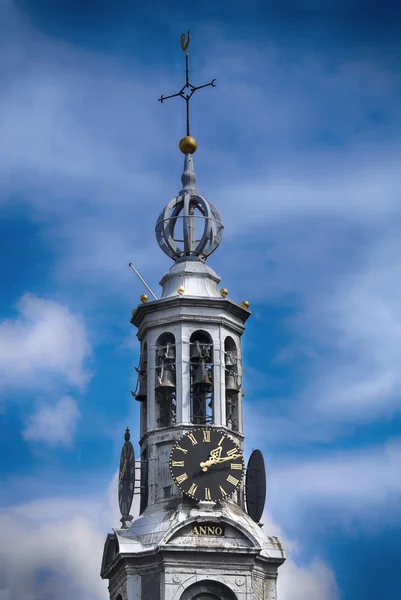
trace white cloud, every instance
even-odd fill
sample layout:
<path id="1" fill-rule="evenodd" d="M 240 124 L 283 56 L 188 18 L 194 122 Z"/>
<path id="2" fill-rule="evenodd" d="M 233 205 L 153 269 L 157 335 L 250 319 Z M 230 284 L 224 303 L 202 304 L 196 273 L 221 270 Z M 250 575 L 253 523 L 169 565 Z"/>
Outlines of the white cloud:
<path id="1" fill-rule="evenodd" d="M 382 525 L 387 522 L 391 525 L 400 520 L 400 513 L 394 508 L 398 505 L 401 492 L 401 482 L 398 476 L 401 466 L 401 439 L 397 438 L 383 445 L 361 449 L 329 451 L 322 457 L 302 458 L 276 462 L 269 471 L 269 501 L 274 515 L 286 522 L 286 527 L 293 526 L 295 521 L 301 522 L 307 513 L 311 528 L 314 517 L 319 518 L 320 528 L 325 523 L 335 522 L 337 527 L 348 528 L 350 522 L 371 530 L 378 522 Z"/>
<path id="2" fill-rule="evenodd" d="M 61 444 L 66 445 L 70 444 L 74 436 L 78 419 L 80 415 L 76 402 L 72 397 L 66 396 L 57 401 L 54 405 L 40 403 L 36 412 L 28 417 L 26 427 L 23 432 L 23 436 L 26 440 L 35 441 L 40 441 L 50 445 L 54 445 Z"/>
<path id="3" fill-rule="evenodd" d="M 306 566 L 298 566 L 293 560 L 287 560 L 279 570 L 279 574 L 277 586 L 279 600 L 336 600 L 340 598 L 339 591 L 332 570 L 321 560 L 317 558 L 313 558 Z"/>
<path id="4" fill-rule="evenodd" d="M 327 333 L 332 333 L 337 356 L 334 364 L 326 364 L 316 385 L 315 405 L 317 410 L 323 411 L 332 418 L 359 419 L 366 421 L 374 420 L 381 415 L 392 417 L 401 408 L 401 374 L 399 366 L 399 349 L 401 345 L 401 309 L 399 301 L 401 290 L 401 268 L 397 257 L 401 249 L 401 244 L 391 238 L 375 246 L 368 254 L 365 267 L 350 281 L 337 291 L 335 297 L 327 298 L 326 317 L 328 322 Z"/>
<path id="5" fill-rule="evenodd" d="M 0 510 L 0 529 L 4 538 L 9 540 L 7 547 L 0 548 L 0 589 L 6 599 L 15 600 L 35 600 L 45 597 L 66 600 L 74 596 L 84 600 L 99 600 L 108 598 L 107 585 L 100 577 L 100 567 L 106 533 L 119 526 L 119 517 L 117 495 L 117 484 L 118 472 L 116 472 L 108 488 L 89 495 L 81 494 L 77 497 L 50 497 L 24 504 L 16 505 Z M 1 571 L 2 563 L 6 568 Z"/>
<path id="6" fill-rule="evenodd" d="M 100 564 L 104 540 L 102 533 L 89 517 L 80 516 L 78 506 L 77 513 L 66 520 L 61 512 L 58 519 L 47 521 L 45 514 L 42 521 L 34 521 L 24 518 L 13 516 L 12 511 L 1 511 L 0 516 L 0 526 L 3 538 L 8 540 L 7 547 L 7 568 L 2 580 L 3 593 L 8 592 L 12 600 L 34 600 L 45 597 L 66 600 L 75 595 L 85 600 L 96 600 L 107 597 L 106 585 L 99 577 Z"/>
<path id="7" fill-rule="evenodd" d="M 270 511 L 265 511 L 262 517 L 263 529 L 266 535 L 273 535 L 279 538 L 284 547 L 287 559 L 278 571 L 277 594 L 278 600 L 338 600 L 340 596 L 334 574 L 330 567 L 317 556 L 307 557 L 302 550 L 302 543 L 294 537 L 289 537 L 285 535 L 282 529 L 272 517 Z"/>
<path id="8" fill-rule="evenodd" d="M 0 511 L 0 528 L 5 539 L 9 540 L 7 546 L 0 551 L 0 589 L 4 599 L 33 600 L 44 597 L 66 600 L 75 595 L 84 600 L 104 600 L 108 597 L 106 585 L 99 576 L 103 546 L 107 532 L 120 523 L 117 502 L 117 473 L 115 473 L 107 491 L 77 498 L 48 498 L 23 505 L 11 506 Z M 280 530 L 267 513 L 264 518 L 266 534 L 279 536 L 284 542 L 288 557 L 286 563 L 279 569 L 279 600 L 337 600 L 336 587 L 333 575 L 329 567 L 315 556 L 301 568 L 295 562 L 301 550 L 298 543 L 284 538 Z M 138 515 L 138 496 L 135 496 L 135 505 L 130 514 Z"/>
<path id="9" fill-rule="evenodd" d="M 364 223 L 362 214 L 358 223 L 351 218 L 328 227 L 327 222 L 317 221 L 314 235 L 301 223 L 269 236 L 269 246 L 264 253 L 256 250 L 247 257 L 254 264 L 256 260 L 261 273 L 271 273 L 271 277 L 255 278 L 244 270 L 241 286 L 262 305 L 268 300 L 290 311 L 291 315 L 280 318 L 277 325 L 279 340 L 284 329 L 286 340 L 257 377 L 244 378 L 248 391 L 246 403 L 259 402 L 253 394 L 253 386 L 266 395 L 263 404 L 265 413 L 274 415 L 269 422 L 271 428 L 271 443 L 311 439 L 328 441 L 353 426 L 391 419 L 401 412 L 401 372 L 399 368 L 399 350 L 401 343 L 401 312 L 399 300 L 401 292 L 401 268 L 398 258 L 401 248 L 398 231 L 401 220 L 392 206 L 388 206 L 375 225 Z M 291 397 L 278 404 L 272 397 L 277 386 L 273 380 L 283 368 L 286 377 L 295 375 L 297 385 L 292 388 Z M 267 343 L 273 332 L 262 332 L 265 317 L 258 306 L 253 319 L 258 319 L 261 343 Z"/>
<path id="10" fill-rule="evenodd" d="M 88 380 L 89 374 L 85 367 L 85 363 L 90 351 L 85 325 L 81 317 L 71 314 L 67 307 L 53 301 L 40 298 L 30 294 L 24 294 L 16 306 L 20 314 L 18 318 L 5 320 L 0 323 L 0 379 L 3 389 L 8 387 L 23 389 L 29 387 L 39 387 L 53 377 L 60 378 L 69 385 L 82 388 Z"/>

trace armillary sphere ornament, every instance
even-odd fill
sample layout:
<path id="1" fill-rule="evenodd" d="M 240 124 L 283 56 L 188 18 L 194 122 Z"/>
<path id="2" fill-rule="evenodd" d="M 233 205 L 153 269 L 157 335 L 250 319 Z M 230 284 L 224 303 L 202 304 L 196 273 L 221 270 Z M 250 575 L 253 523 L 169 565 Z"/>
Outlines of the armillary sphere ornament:
<path id="1" fill-rule="evenodd" d="M 239 487 L 243 478 L 244 466 L 242 451 L 229 435 L 216 429 L 202 427 L 193 429 L 181 437 L 172 448 L 170 459 L 170 470 L 174 481 L 180 490 L 188 496 L 199 501 L 212 501 L 217 502 L 232 495 Z"/>

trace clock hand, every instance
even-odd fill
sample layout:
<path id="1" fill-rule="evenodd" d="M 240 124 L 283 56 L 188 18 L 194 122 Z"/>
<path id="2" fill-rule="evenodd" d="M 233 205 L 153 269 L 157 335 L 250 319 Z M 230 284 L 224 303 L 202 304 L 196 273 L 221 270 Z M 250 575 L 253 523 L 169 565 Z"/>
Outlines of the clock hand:
<path id="1" fill-rule="evenodd" d="M 219 472 L 222 471 L 229 471 L 230 469 L 230 467 L 229 466 L 213 465 L 209 470 L 210 473 L 213 473 L 217 471 Z"/>
<path id="2" fill-rule="evenodd" d="M 118 484 L 120 488 L 122 485 L 126 470 L 127 462 L 128 461 L 125 461 L 119 478 L 119 482 Z"/>
<path id="3" fill-rule="evenodd" d="M 213 465 L 219 464 L 226 461 L 235 459 L 240 457 L 242 455 L 240 454 L 234 454 L 229 456 L 221 458 L 212 458 L 204 462 L 200 462 L 200 466 L 203 471 L 207 471 L 208 468 Z"/>

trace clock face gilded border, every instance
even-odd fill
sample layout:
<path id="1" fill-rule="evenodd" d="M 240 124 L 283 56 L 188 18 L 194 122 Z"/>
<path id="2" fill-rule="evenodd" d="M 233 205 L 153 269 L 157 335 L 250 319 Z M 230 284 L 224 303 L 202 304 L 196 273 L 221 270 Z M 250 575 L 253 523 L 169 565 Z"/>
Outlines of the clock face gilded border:
<path id="1" fill-rule="evenodd" d="M 173 480 L 180 490 L 188 496 L 199 501 L 212 501 L 216 502 L 232 495 L 239 487 L 243 478 L 244 470 L 244 462 L 241 449 L 227 433 L 214 429 L 201 427 L 203 428 L 196 428 L 185 434 L 176 442 L 171 451 L 170 458 L 170 469 Z"/>

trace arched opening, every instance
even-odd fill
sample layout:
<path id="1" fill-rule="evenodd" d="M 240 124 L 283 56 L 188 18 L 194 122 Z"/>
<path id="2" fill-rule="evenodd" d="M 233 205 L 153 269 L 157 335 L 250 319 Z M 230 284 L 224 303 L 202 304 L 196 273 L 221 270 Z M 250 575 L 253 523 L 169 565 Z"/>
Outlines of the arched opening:
<path id="1" fill-rule="evenodd" d="M 190 385 L 191 407 L 191 422 L 195 424 L 204 425 L 213 424 L 213 343 L 209 334 L 204 331 L 196 331 L 191 335 L 190 342 Z"/>
<path id="2" fill-rule="evenodd" d="M 238 369 L 238 356 L 237 347 L 233 339 L 229 336 L 225 338 L 224 349 L 225 386 L 226 418 L 226 426 L 233 431 L 239 431 L 238 405 L 240 388 L 239 384 Z"/>
<path id="3" fill-rule="evenodd" d="M 159 427 L 165 427 L 175 424 L 176 420 L 176 353 L 175 338 L 172 333 L 166 332 L 159 337 L 156 343 L 156 359 L 155 382 L 156 422 Z"/>
<path id="4" fill-rule="evenodd" d="M 115 600 L 122 600 L 122 595 L 120 594 L 118 594 Z"/>
<path id="5" fill-rule="evenodd" d="M 180 600 L 238 600 L 236 594 L 228 587 L 220 582 L 208 580 L 203 580 L 188 587 L 183 593 L 180 598 Z"/>
<path id="6" fill-rule="evenodd" d="M 133 394 L 136 399 L 141 403 L 140 414 L 140 433 L 141 437 L 144 435 L 147 429 L 147 396 L 148 374 L 148 364 L 147 343 L 144 342 L 141 349 L 139 364 L 135 369 L 138 374 L 136 388 Z"/>

